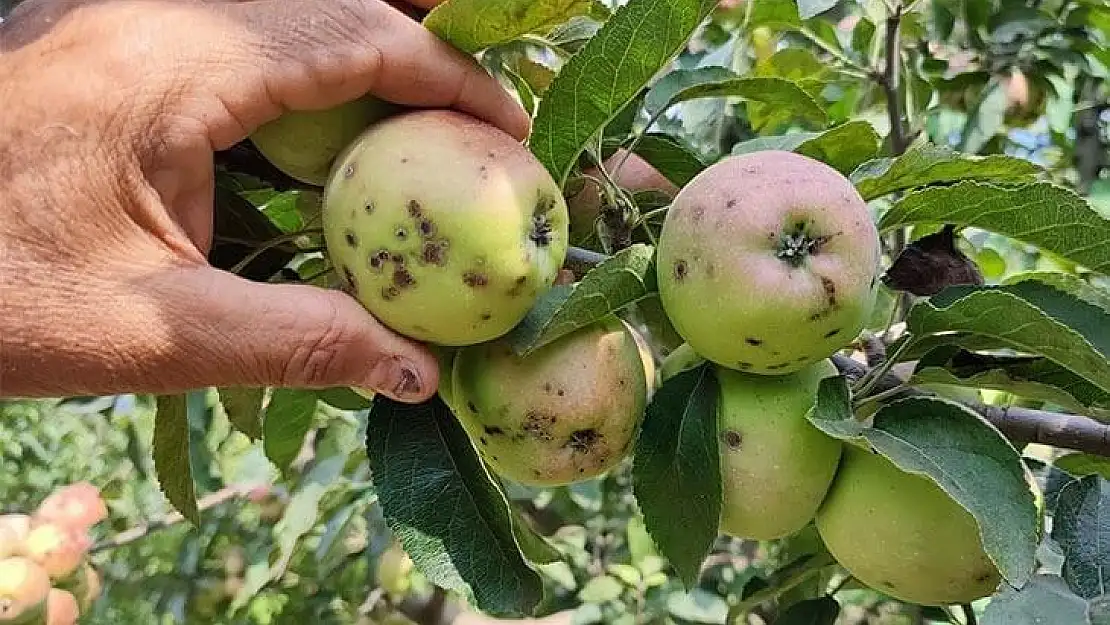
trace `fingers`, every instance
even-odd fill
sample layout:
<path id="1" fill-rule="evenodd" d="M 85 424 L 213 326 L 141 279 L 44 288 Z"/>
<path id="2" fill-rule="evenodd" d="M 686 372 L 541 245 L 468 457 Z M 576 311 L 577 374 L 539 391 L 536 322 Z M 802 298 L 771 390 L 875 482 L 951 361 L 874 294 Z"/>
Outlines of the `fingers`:
<path id="1" fill-rule="evenodd" d="M 320 0 L 298 3 L 268 1 L 216 6 L 218 10 L 246 28 L 250 41 L 238 51 L 249 56 L 239 65 L 224 65 L 230 73 L 208 79 L 222 90 L 221 101 L 228 106 L 230 118 L 225 120 L 249 131 L 277 116 L 283 109 L 319 109 L 333 106 L 367 92 L 397 103 L 410 106 L 454 108 L 484 120 L 522 140 L 527 136 L 529 121 L 527 114 L 498 83 L 472 58 L 460 52 L 399 11 L 379 0 Z M 243 65 L 260 68 L 262 75 L 254 93 L 244 93 Z M 206 73 L 221 66 L 222 60 L 203 63 Z M 230 144 L 243 138 L 232 136 Z"/>
<path id="2" fill-rule="evenodd" d="M 351 386 L 369 389 L 401 401 L 421 401 L 431 397 L 438 385 L 438 363 L 428 349 L 385 328 L 352 298 L 342 292 L 303 285 L 266 284 L 247 281 L 229 273 L 204 267 L 178 270 L 158 281 L 155 291 L 164 306 L 163 321 L 170 328 L 181 359 L 193 353 L 192 361 L 208 363 L 199 374 L 203 383 L 210 385 L 261 385 L 302 388 Z"/>

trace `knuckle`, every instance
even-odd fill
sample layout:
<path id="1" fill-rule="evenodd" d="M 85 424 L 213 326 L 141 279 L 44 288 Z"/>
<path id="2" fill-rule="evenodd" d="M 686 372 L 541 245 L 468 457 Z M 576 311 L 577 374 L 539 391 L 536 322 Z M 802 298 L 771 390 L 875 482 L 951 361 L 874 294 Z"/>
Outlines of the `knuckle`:
<path id="1" fill-rule="evenodd" d="M 339 297 L 345 297 L 341 292 L 322 299 L 322 305 L 327 307 L 326 315 L 312 315 L 313 320 L 324 319 L 305 329 L 303 339 L 296 342 L 282 366 L 280 379 L 284 385 L 320 388 L 335 385 L 341 381 L 357 379 L 359 371 L 354 370 L 359 363 L 348 357 L 359 338 L 359 330 L 341 314 Z"/>

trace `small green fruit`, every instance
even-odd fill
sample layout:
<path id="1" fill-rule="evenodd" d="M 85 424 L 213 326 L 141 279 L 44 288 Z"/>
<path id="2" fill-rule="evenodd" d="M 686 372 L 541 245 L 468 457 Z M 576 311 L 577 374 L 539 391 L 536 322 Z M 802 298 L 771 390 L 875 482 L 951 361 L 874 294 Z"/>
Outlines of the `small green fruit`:
<path id="1" fill-rule="evenodd" d="M 344 148 L 370 125 L 396 111 L 396 106 L 368 95 L 330 109 L 310 111 L 291 111 L 257 129 L 250 137 L 251 141 L 267 160 L 287 175 L 306 184 L 321 186 L 325 184 L 334 161 Z"/>
<path id="2" fill-rule="evenodd" d="M 465 346 L 496 339 L 516 326 L 555 279 L 567 252 L 567 210 L 558 185 L 539 161 L 523 145 L 498 128 L 461 113 L 447 110 L 420 110 L 397 115 L 373 125 L 340 156 L 324 191 L 323 226 L 329 256 L 352 294 L 381 322 L 405 336 L 443 346 Z"/>
<path id="3" fill-rule="evenodd" d="M 679 192 L 666 216 L 657 251 L 659 293 L 664 308 L 676 331 L 702 356 L 725 367 L 760 374 L 792 373 L 827 357 L 854 339 L 867 321 L 875 301 L 880 254 L 878 235 L 867 205 L 849 180 L 822 162 L 787 151 L 762 151 L 725 158 L 704 170 Z"/>
<path id="4" fill-rule="evenodd" d="M 923 605 L 942 605 L 967 603 L 992 594 L 1001 581 L 999 572 L 983 548 L 977 523 L 969 512 L 953 500 L 929 478 L 901 470 L 884 456 L 847 444 L 842 464 L 827 497 L 816 516 L 816 526 L 829 551 L 840 564 L 862 583 L 903 601 Z"/>
<path id="5" fill-rule="evenodd" d="M 812 521 L 834 478 L 843 448 L 842 443 L 819 430 L 807 419 L 807 414 L 814 405 L 820 380 L 839 373 L 830 360 L 823 360 L 794 373 L 778 376 L 748 374 L 721 367 L 716 367 L 720 388 L 718 421 L 723 494 L 721 531 L 735 537 L 762 540 L 781 538 L 796 533 Z"/>
<path id="6" fill-rule="evenodd" d="M 462 349 L 455 359 L 454 394 L 460 408 L 457 417 L 494 473 L 527 485 L 561 485 L 593 478 L 616 466 L 631 450 L 645 411 L 647 382 L 637 343 L 627 327 L 614 315 L 604 320 L 576 331 L 542 347 L 523 358 L 516 355 L 507 338 Z"/>

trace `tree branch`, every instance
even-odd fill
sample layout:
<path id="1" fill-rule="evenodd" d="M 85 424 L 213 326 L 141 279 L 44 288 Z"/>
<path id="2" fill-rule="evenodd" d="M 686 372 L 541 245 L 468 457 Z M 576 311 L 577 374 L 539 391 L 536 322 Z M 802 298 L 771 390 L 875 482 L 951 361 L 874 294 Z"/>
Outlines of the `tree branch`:
<path id="1" fill-rule="evenodd" d="M 1009 407 L 992 406 L 978 402 L 962 402 L 990 422 L 1016 444 L 1037 443 L 1102 456 L 1110 457 L 1110 426 L 1089 417 L 1013 406 Z M 837 368 L 850 380 L 858 379 L 868 371 L 867 367 L 848 357 L 836 353 L 832 359 Z M 876 392 L 890 391 L 906 383 L 903 379 L 892 373 L 888 373 L 877 382 L 874 388 Z M 887 401 L 916 396 L 931 396 L 935 394 L 908 386 L 904 391 L 895 394 Z"/>
<path id="2" fill-rule="evenodd" d="M 139 540 L 151 534 L 174 526 L 185 520 L 181 514 L 175 511 L 144 525 L 137 526 L 116 534 L 92 547 L 89 553 L 95 553 L 120 547 Z M 233 485 L 212 493 L 198 500 L 198 511 L 203 512 L 237 498 L 247 496 L 253 486 L 239 485 Z"/>
<path id="3" fill-rule="evenodd" d="M 883 88 L 886 97 L 888 114 L 891 128 L 891 150 L 896 156 L 904 153 L 908 146 L 906 130 L 903 120 L 901 101 L 899 94 L 900 66 L 900 24 L 902 16 L 902 6 L 900 2 L 895 8 L 893 14 L 887 17 L 886 22 L 885 57 L 885 69 L 879 81 Z"/>

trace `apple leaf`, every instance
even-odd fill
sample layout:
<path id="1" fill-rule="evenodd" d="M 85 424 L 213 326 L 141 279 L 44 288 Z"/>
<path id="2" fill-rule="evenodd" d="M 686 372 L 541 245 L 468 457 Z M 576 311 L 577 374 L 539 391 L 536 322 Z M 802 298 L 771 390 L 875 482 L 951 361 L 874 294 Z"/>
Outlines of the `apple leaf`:
<path id="1" fill-rule="evenodd" d="M 591 0 L 447 0 L 430 11 L 423 21 L 423 25 L 441 39 L 469 54 L 475 54 L 487 48 L 511 41 L 525 34 L 545 32 L 568 21 L 572 17 L 589 15 L 593 9 Z"/>
<path id="2" fill-rule="evenodd" d="M 750 14 L 747 20 L 748 28 L 753 29 L 762 26 L 767 26 L 777 28 L 788 28 L 801 26 L 801 21 L 796 0 L 755 0 L 751 3 Z"/>
<path id="3" fill-rule="evenodd" d="M 706 363 L 699 367 L 684 371 L 668 379 L 654 395 L 647 409 L 641 433 L 636 442 L 633 469 L 633 489 L 643 515 L 645 526 L 660 551 L 673 565 L 687 588 L 694 586 L 703 561 L 708 555 L 717 536 L 722 496 L 717 433 L 718 382 L 712 365 Z"/>
<path id="4" fill-rule="evenodd" d="M 306 435 L 312 425 L 317 406 L 317 396 L 314 392 L 296 389 L 277 388 L 273 390 L 263 416 L 263 448 L 267 457 L 280 471 L 284 472 L 300 452 Z"/>
<path id="5" fill-rule="evenodd" d="M 823 108 L 795 82 L 780 77 L 710 77 L 719 72 L 705 73 L 705 81 L 680 88 L 661 105 L 645 99 L 645 107 L 655 118 L 675 104 L 696 99 L 718 97 L 736 97 L 773 106 L 773 113 L 761 126 L 769 126 L 787 119 L 803 120 L 816 125 L 824 125 L 827 121 L 827 115 Z M 686 70 L 690 72 L 698 72 L 702 70 Z"/>
<path id="6" fill-rule="evenodd" d="M 1042 355 L 1084 378 L 1103 391 L 1110 392 L 1110 334 L 1104 330 L 1110 326 L 1110 313 L 1044 283 L 1032 280 L 1004 286 L 955 286 L 915 305 L 907 316 L 907 327 L 915 341 L 928 335 L 955 332 L 967 332 L 985 335 L 1023 352 Z"/>
<path id="7" fill-rule="evenodd" d="M 804 600 L 789 606 L 774 622 L 775 625 L 835 625 L 840 613 L 840 605 L 834 598 L 827 596 L 818 598 Z"/>
<path id="8" fill-rule="evenodd" d="M 736 144 L 731 151 L 733 155 L 743 154 L 764 150 L 777 150 L 790 151 L 822 161 L 843 174 L 849 173 L 861 163 L 878 153 L 880 138 L 872 126 L 864 121 L 851 121 L 823 131 L 809 132 L 796 132 L 775 136 L 758 137 Z"/>
<path id="9" fill-rule="evenodd" d="M 1060 271 L 1028 271 L 1013 274 L 1000 281 L 1001 284 L 1008 285 L 1030 280 L 1034 280 L 1051 285 L 1103 310 L 1110 313 L 1110 291 L 1096 287 L 1077 275 Z"/>
<path id="10" fill-rule="evenodd" d="M 1040 167 L 1027 160 L 1010 156 L 998 155 L 980 156 L 962 153 L 945 146 L 933 144 L 927 144 L 907 150 L 903 155 L 893 158 L 880 158 L 863 163 L 850 176 L 864 199 L 870 200 L 895 192 L 929 185 L 969 180 L 989 182 L 1015 182 L 1028 180 L 1041 171 Z"/>
<path id="11" fill-rule="evenodd" d="M 330 387 L 332 388 L 321 389 L 316 392 L 317 398 L 324 403 L 328 405 L 341 410 L 354 411 L 364 410 L 370 408 L 372 404 L 372 400 L 356 392 L 349 387 Z"/>
<path id="12" fill-rule="evenodd" d="M 1094 210 L 1086 200 L 1071 190 L 1046 182 L 1036 182 L 1006 186 L 977 181 L 964 181 L 947 186 L 931 187 L 909 193 L 890 208 L 880 220 L 879 229 L 884 230 L 920 223 L 944 223 L 959 226 L 970 226 L 998 233 L 1054 253 L 1099 272 L 1110 273 L 1110 221 Z"/>
<path id="13" fill-rule="evenodd" d="M 1087 602 L 1070 591 L 1063 579 L 1056 575 L 1038 574 L 1031 578 L 1030 582 L 1019 590 L 1005 587 L 993 597 L 986 607 L 981 620 L 981 625 L 1041 625 L 1049 623 L 1064 625 L 1090 625 Z"/>
<path id="14" fill-rule="evenodd" d="M 1072 591 L 1084 598 L 1089 599 L 1109 593 L 1107 578 L 1110 574 L 1110 488 L 1110 482 L 1101 476 L 1092 474 L 1073 481 L 1062 488 L 1058 496 L 1053 518 L 1052 537 L 1062 549 L 1064 556 L 1062 574 Z"/>
<path id="15" fill-rule="evenodd" d="M 619 252 L 593 268 L 575 285 L 557 285 L 544 293 L 522 321 L 509 335 L 514 351 L 521 357 L 570 333 L 593 323 L 654 291 L 653 247 L 643 244 L 636 244 Z"/>
<path id="16" fill-rule="evenodd" d="M 495 616 L 530 616 L 543 597 L 542 580 L 523 557 L 514 533 L 509 504 L 480 459 L 465 431 L 438 395 L 421 404 L 406 404 L 378 395 L 372 408 L 367 430 L 367 453 L 385 520 L 419 570 L 436 586 L 462 594 L 481 610 Z"/>
<path id="17" fill-rule="evenodd" d="M 872 427 L 838 418 L 835 410 L 831 422 L 822 406 L 829 398 L 821 392 L 834 385 L 825 379 L 819 389 L 817 406 L 810 416 L 811 422 L 829 435 L 856 444 L 864 441 L 904 471 L 921 475 L 932 480 L 976 519 L 985 550 L 1006 580 L 1018 588 L 1028 580 L 1033 571 L 1038 540 L 1039 515 L 1026 480 L 1026 471 L 1017 450 L 996 428 L 976 413 L 957 403 L 942 399 L 917 397 L 899 400 L 884 406 L 875 414 Z"/>
<path id="18" fill-rule="evenodd" d="M 951 344 L 937 348 L 920 358 L 908 384 L 945 384 L 1010 392 L 1019 396 L 1053 402 L 1072 412 L 1085 413 L 1093 409 L 1098 412 L 1110 411 L 1110 394 L 1101 390 L 1086 380 L 1052 361 L 1041 357 L 978 354 Z"/>
<path id="19" fill-rule="evenodd" d="M 338 439 L 338 429 L 332 428 L 317 446 L 316 457 L 307 473 L 299 482 L 274 530 L 274 538 L 276 545 L 276 557 L 271 566 L 271 579 L 281 579 L 295 555 L 303 548 L 302 538 L 315 528 L 321 516 L 321 503 L 325 495 L 342 477 L 349 454 L 344 452 Z"/>
<path id="20" fill-rule="evenodd" d="M 797 0 L 800 19 L 806 20 L 817 16 L 837 6 L 840 0 Z"/>
<path id="21" fill-rule="evenodd" d="M 253 442 L 262 437 L 262 427 L 261 412 L 266 390 L 262 387 L 230 387 L 217 389 L 219 399 L 225 413 L 233 427 L 238 431 L 249 437 Z"/>
<path id="22" fill-rule="evenodd" d="M 1106 479 L 1110 479 L 1110 458 L 1078 452 L 1072 452 L 1061 456 L 1053 460 L 1053 465 L 1073 476 L 1080 477 L 1091 475 L 1098 475 Z"/>
<path id="23" fill-rule="evenodd" d="M 158 396 L 156 402 L 155 424 L 152 443 L 154 465 L 157 479 L 162 491 L 173 507 L 195 526 L 200 525 L 200 516 L 197 504 L 195 488 L 191 470 L 189 428 L 186 394 Z"/>
<path id="24" fill-rule="evenodd" d="M 586 144 L 643 89 L 659 71 L 674 59 L 703 20 L 717 4 L 715 0 L 630 0 L 617 10 L 589 41 L 563 65 L 538 107 L 529 146 L 561 187 Z"/>
<path id="25" fill-rule="evenodd" d="M 643 107 L 647 114 L 654 117 L 662 113 L 676 102 L 674 101 L 679 94 L 686 89 L 700 85 L 734 79 L 739 77 L 736 73 L 724 67 L 716 66 L 708 66 L 691 69 L 678 69 L 668 72 L 657 80 L 648 90 L 644 98 Z"/>
<path id="26" fill-rule="evenodd" d="M 681 188 L 706 167 L 706 163 L 691 149 L 678 140 L 661 133 L 650 133 L 642 136 L 633 147 L 633 152 L 642 157 L 672 183 Z"/>

